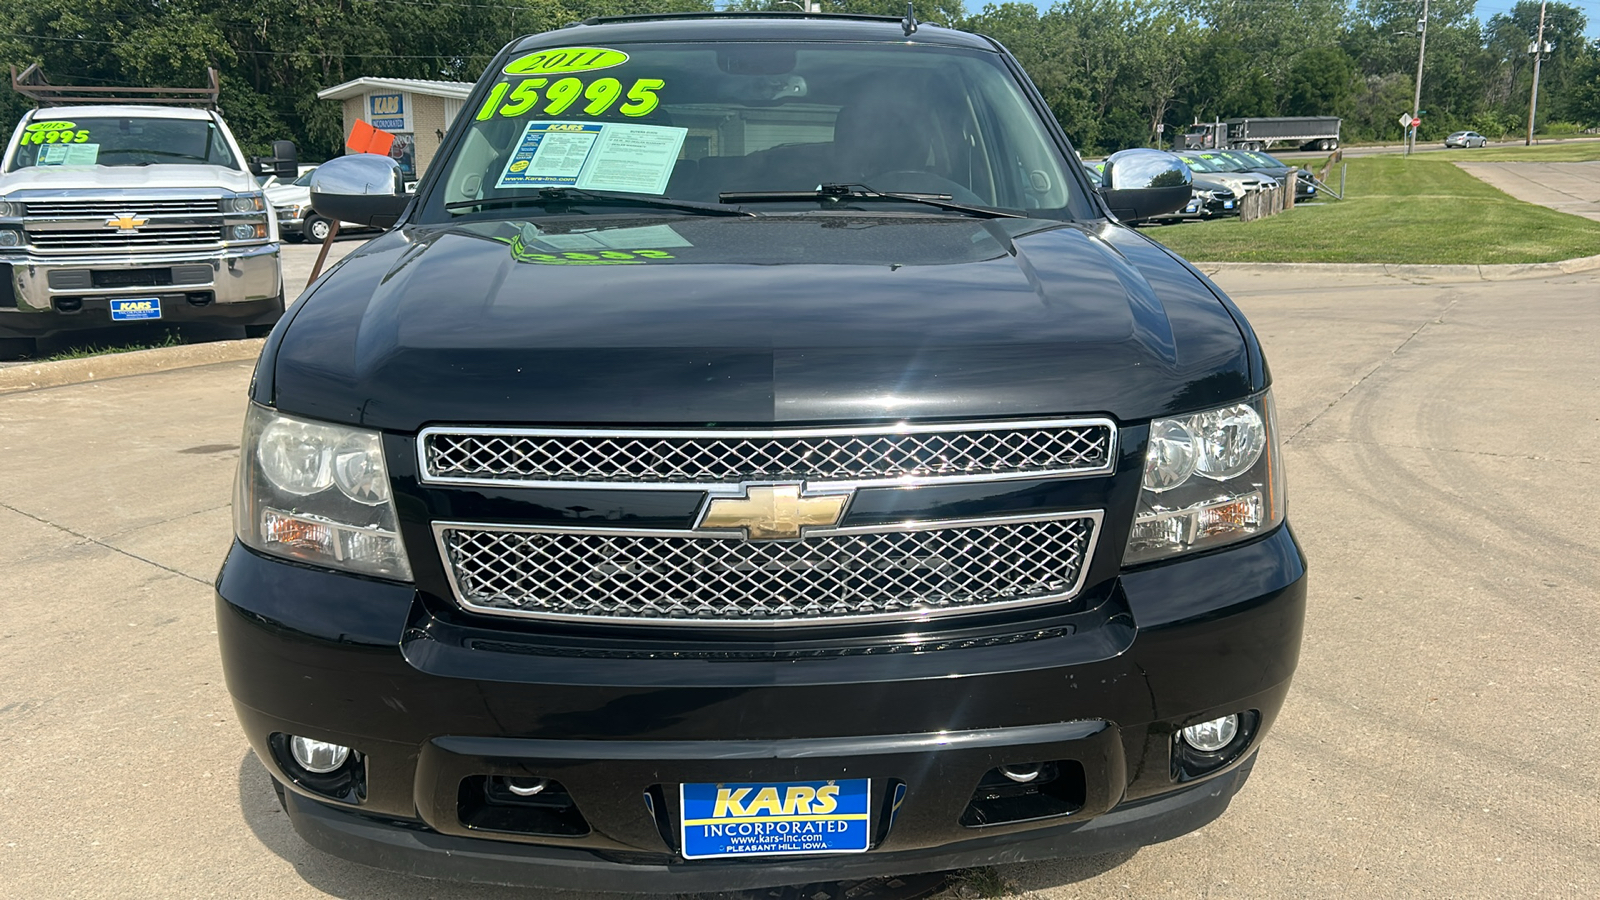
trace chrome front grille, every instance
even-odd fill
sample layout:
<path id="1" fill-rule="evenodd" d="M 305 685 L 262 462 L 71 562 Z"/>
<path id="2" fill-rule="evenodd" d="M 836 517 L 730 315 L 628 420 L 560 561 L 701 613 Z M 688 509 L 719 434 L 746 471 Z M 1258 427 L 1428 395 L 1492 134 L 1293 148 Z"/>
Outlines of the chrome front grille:
<path id="1" fill-rule="evenodd" d="M 102 216 L 110 217 L 125 214 L 144 216 L 159 214 L 217 214 L 222 211 L 220 198 L 204 199 L 184 199 L 36 200 L 24 202 L 25 215 L 41 217 Z"/>
<path id="2" fill-rule="evenodd" d="M 810 484 L 932 480 L 971 480 L 1109 473 L 1114 459 L 1115 429 L 1107 419 L 815 429 L 669 431 L 570 429 L 427 429 L 420 441 L 424 479 L 435 483 L 549 485 L 595 484 L 610 487 L 640 487 L 724 485 L 766 480 L 803 480 Z"/>
<path id="3" fill-rule="evenodd" d="M 110 228 L 102 230 L 43 230 L 27 229 L 27 241 L 40 249 L 125 249 L 173 246 L 213 245 L 222 242 L 222 227 L 220 223 L 216 225 L 144 226 L 132 233 L 122 233 Z"/>
<path id="4" fill-rule="evenodd" d="M 1069 599 L 1080 590 L 1097 537 L 1101 514 L 1097 511 L 995 520 L 950 521 L 815 531 L 796 541 L 754 541 L 686 532 L 482 526 L 464 523 L 435 523 L 435 531 L 459 602 L 468 609 L 491 614 L 553 619 L 695 625 L 797 625 L 921 618 Z"/>

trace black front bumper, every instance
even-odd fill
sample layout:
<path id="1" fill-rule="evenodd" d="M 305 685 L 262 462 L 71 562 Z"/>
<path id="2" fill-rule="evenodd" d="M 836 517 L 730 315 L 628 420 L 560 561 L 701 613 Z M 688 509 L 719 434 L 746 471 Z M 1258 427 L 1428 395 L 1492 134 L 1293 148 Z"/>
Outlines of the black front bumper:
<path id="1" fill-rule="evenodd" d="M 347 577 L 271 560 L 236 545 L 217 583 L 219 631 L 228 683 L 247 736 L 272 776 L 290 789 L 287 806 L 296 827 L 312 845 L 358 862 L 435 877 L 568 888 L 655 891 L 709 891 L 1097 853 L 1166 840 L 1219 816 L 1244 778 L 1283 701 L 1298 655 L 1304 608 L 1304 562 L 1287 526 L 1247 545 L 1122 574 L 1096 607 L 1047 626 L 918 643 L 788 654 L 780 642 L 736 653 L 684 652 L 621 642 L 609 646 L 443 618 L 410 587 Z M 674 799 L 677 783 L 811 780 L 869 777 L 878 793 L 871 851 L 859 855 L 687 861 L 677 852 Z M 568 835 L 490 832 L 466 824 L 464 783 L 494 775 L 557 778 L 587 822 L 587 833 Z M 1065 760 L 1082 772 L 1078 806 L 1067 816 L 968 827 L 960 821 L 981 777 L 996 765 Z M 298 734 L 351 746 L 362 754 L 361 789 L 333 800 L 286 766 L 273 734 Z M 1175 760 L 1175 734 L 1188 724 L 1247 710 L 1255 715 L 1249 738 L 1215 767 L 1196 775 Z"/>
<path id="2" fill-rule="evenodd" d="M 743 890 L 773 885 L 855 879 L 1118 852 L 1162 842 L 1196 830 L 1219 817 L 1247 778 L 1255 759 L 1253 755 L 1220 777 L 1164 795 L 1126 803 L 1101 816 L 1017 834 L 990 835 L 934 848 L 833 857 L 681 863 L 654 858 L 632 858 L 571 848 L 523 845 L 436 833 L 429 829 L 365 816 L 289 793 L 284 798 L 286 811 L 296 831 L 311 845 L 330 854 L 381 869 L 418 876 L 467 882 L 577 890 L 658 893 Z"/>

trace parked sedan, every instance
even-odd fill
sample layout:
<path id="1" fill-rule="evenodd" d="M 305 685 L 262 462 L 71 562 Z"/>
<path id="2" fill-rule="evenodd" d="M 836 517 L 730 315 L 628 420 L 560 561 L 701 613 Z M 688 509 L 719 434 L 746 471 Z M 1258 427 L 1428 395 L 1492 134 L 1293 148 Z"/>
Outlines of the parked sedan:
<path id="1" fill-rule="evenodd" d="M 1259 151 L 1229 150 L 1216 153 L 1224 160 L 1236 163 L 1234 171 L 1248 171 L 1266 175 L 1275 179 L 1281 184 L 1286 181 L 1290 172 L 1298 172 L 1298 179 L 1296 185 L 1296 202 L 1303 202 L 1314 198 L 1316 191 L 1314 176 L 1309 170 L 1296 166 L 1292 166 L 1264 152 Z"/>
<path id="2" fill-rule="evenodd" d="M 1236 172 L 1224 167 L 1224 162 L 1212 151 L 1186 151 L 1177 154 L 1189 167 L 1193 173 L 1223 184 L 1242 199 L 1246 194 L 1261 190 L 1276 189 L 1279 184 L 1277 180 L 1269 176 L 1250 171 Z"/>
<path id="3" fill-rule="evenodd" d="M 1461 148 L 1486 147 L 1487 139 L 1482 135 L 1472 131 L 1459 131 L 1451 134 L 1445 139 L 1444 144 L 1445 148 Z"/>

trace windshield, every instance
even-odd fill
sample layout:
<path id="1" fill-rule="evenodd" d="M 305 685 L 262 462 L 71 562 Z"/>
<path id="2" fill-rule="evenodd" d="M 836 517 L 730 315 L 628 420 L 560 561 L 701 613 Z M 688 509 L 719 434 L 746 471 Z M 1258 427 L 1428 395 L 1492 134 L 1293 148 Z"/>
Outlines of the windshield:
<path id="1" fill-rule="evenodd" d="M 1209 154 L 1204 156 L 1183 154 L 1179 156 L 1189 166 L 1191 170 L 1206 173 L 1217 173 L 1225 171 L 1212 161 L 1213 157 Z"/>
<path id="2" fill-rule="evenodd" d="M 292 182 L 293 186 L 310 187 L 312 177 L 315 169 L 312 169 L 305 172 Z"/>
<path id="3" fill-rule="evenodd" d="M 933 194 L 963 204 L 1060 218 L 1092 215 L 1067 172 L 1062 152 L 995 53 L 925 45 L 695 43 L 691 44 L 625 44 L 540 51 L 516 56 L 464 113 L 469 123 L 430 195 L 423 219 L 443 222 L 466 216 L 525 215 L 546 188 L 570 188 L 716 204 L 725 193 L 814 191 L 823 184 L 865 185 L 876 191 Z M 816 201 L 792 200 L 796 208 L 817 210 Z"/>
<path id="4" fill-rule="evenodd" d="M 59 118 L 39 118 L 25 126 L 12 161 L 12 169 L 33 166 L 143 166 L 159 164 L 209 164 L 235 168 L 237 164 L 220 129 L 210 119 L 184 119 L 153 117 L 83 117 L 64 115 Z"/>

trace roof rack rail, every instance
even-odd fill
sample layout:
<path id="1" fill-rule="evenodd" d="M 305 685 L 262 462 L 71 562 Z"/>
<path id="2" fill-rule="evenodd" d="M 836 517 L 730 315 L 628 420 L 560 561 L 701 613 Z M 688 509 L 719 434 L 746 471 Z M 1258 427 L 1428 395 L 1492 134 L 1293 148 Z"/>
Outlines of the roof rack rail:
<path id="1" fill-rule="evenodd" d="M 10 67 L 13 90 L 29 99 L 39 108 L 87 104 L 147 104 L 177 106 L 192 106 L 217 110 L 220 90 L 219 74 L 215 68 L 207 68 L 209 87 L 202 88 L 97 86 L 55 85 L 49 83 L 37 64 L 32 64 L 19 73 L 14 65 Z"/>
<path id="2" fill-rule="evenodd" d="M 775 11 L 706 11 L 632 14 L 590 17 L 574 24 L 588 25 L 659 20 L 683 20 L 725 18 L 792 18 L 835 19 L 899 23 L 903 20 L 901 16 L 850 13 L 822 12 Z"/>

